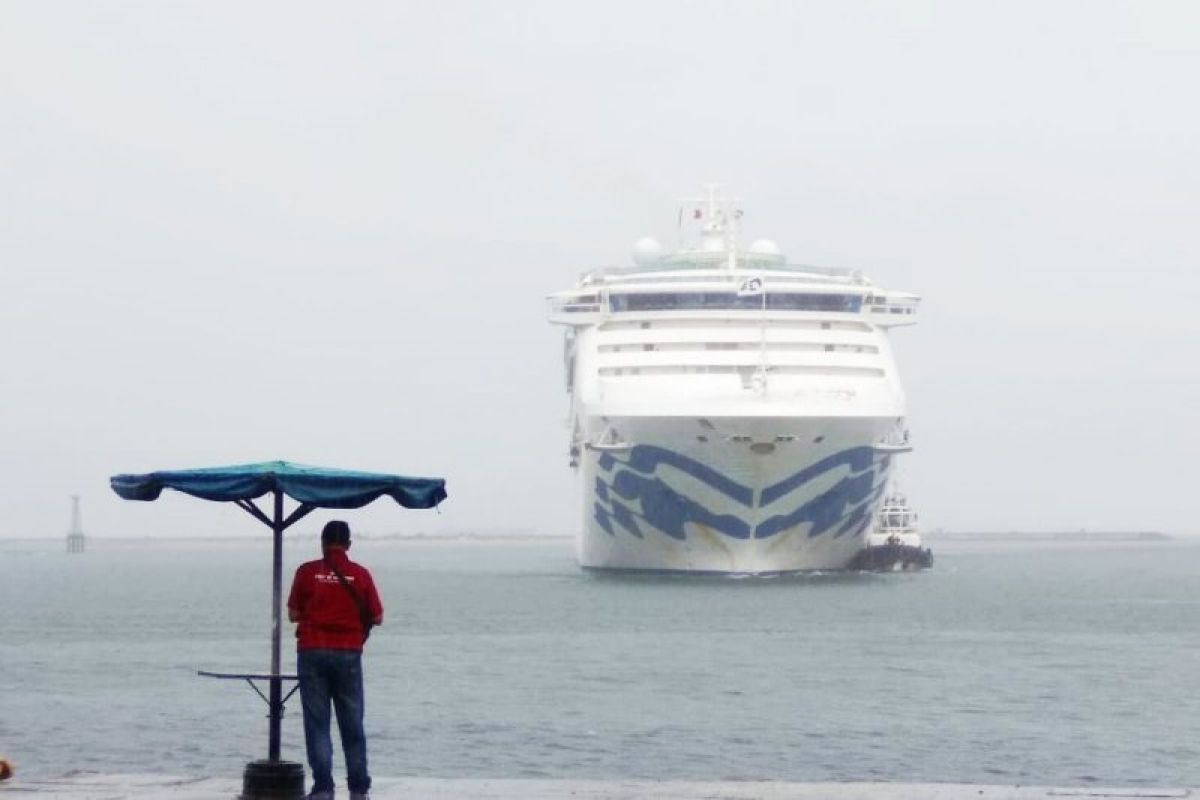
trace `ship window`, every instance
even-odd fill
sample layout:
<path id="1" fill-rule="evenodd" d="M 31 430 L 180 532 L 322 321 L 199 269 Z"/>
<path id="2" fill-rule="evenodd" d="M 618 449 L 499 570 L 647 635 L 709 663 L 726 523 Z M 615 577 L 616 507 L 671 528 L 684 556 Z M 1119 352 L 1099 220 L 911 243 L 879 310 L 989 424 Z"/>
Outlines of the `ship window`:
<path id="1" fill-rule="evenodd" d="M 564 304 L 563 309 L 567 312 L 576 312 L 592 310 L 591 307 L 598 303 L 599 299 L 598 295 L 592 294 L 588 295 L 580 295 L 570 299 Z"/>
<path id="2" fill-rule="evenodd" d="M 761 310 L 764 304 L 764 296 L 739 296 L 734 292 L 653 292 L 649 293 L 619 293 L 610 295 L 610 307 L 613 312 L 630 311 L 713 310 Z M 859 312 L 862 304 L 862 295 L 852 294 L 800 293 L 772 292 L 765 295 L 765 306 L 769 310 L 838 312 Z"/>

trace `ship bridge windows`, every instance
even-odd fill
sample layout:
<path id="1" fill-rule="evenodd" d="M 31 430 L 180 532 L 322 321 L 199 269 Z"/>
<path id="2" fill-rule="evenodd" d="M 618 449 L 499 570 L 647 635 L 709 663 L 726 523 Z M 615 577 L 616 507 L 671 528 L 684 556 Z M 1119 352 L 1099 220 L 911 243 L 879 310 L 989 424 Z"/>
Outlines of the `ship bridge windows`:
<path id="1" fill-rule="evenodd" d="M 599 294 L 593 293 L 589 294 L 576 294 L 550 298 L 549 309 L 551 313 L 586 313 L 597 312 L 600 308 L 601 298 Z"/>
<path id="2" fill-rule="evenodd" d="M 644 330 L 673 331 L 702 331 L 747 329 L 747 318 L 710 318 L 706 319 L 686 318 L 660 318 L 653 320 L 637 320 L 629 321 L 611 317 L 597 325 L 598 330 L 605 333 Z M 872 326 L 861 322 L 849 319 L 827 320 L 816 320 L 800 318 L 773 319 L 770 323 L 770 329 L 776 331 L 799 331 L 828 330 L 866 332 L 872 331 Z M 752 329 L 756 335 L 759 330 L 756 322 Z"/>
<path id="3" fill-rule="evenodd" d="M 760 310 L 765 306 L 766 310 L 856 313 L 862 309 L 862 294 L 774 292 L 740 296 L 735 292 L 650 292 L 646 293 L 614 293 L 609 295 L 610 309 L 615 312 L 634 311 L 721 310 Z"/>
<path id="4" fill-rule="evenodd" d="M 645 365 L 641 366 L 614 366 L 600 367 L 598 373 L 601 378 L 644 376 L 717 375 L 737 375 L 748 385 L 753 375 L 758 371 L 756 367 L 731 365 Z M 886 376 L 886 371 L 879 367 L 840 365 L 789 365 L 768 367 L 768 373 L 773 376 L 808 376 L 882 378 Z"/>
<path id="5" fill-rule="evenodd" d="M 880 351 L 878 346 L 858 343 L 785 342 L 759 341 L 725 342 L 674 342 L 666 341 L 651 343 L 639 343 L 599 344 L 596 351 L 601 354 L 647 352 L 699 353 L 706 352 L 756 352 L 766 351 L 774 353 L 831 352 L 841 353 L 876 354 Z"/>

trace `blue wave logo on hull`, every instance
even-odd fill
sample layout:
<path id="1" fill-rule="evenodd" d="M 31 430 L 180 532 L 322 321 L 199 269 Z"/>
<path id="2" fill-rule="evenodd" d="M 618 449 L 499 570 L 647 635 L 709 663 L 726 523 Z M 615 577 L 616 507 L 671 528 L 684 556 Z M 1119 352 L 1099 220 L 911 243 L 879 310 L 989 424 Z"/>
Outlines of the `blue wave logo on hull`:
<path id="1" fill-rule="evenodd" d="M 638 538 L 646 537 L 641 522 L 676 540 L 685 541 L 687 523 L 700 525 L 734 539 L 766 539 L 805 523 L 810 523 L 809 538 L 832 531 L 835 539 L 847 534 L 859 535 L 870 522 L 869 510 L 884 488 L 883 478 L 891 463 L 888 456 L 877 457 L 869 446 L 849 448 L 829 456 L 762 490 L 756 505 L 753 489 L 688 456 L 653 445 L 635 445 L 623 460 L 604 452 L 597 460 L 598 473 L 594 489 L 593 517 L 599 527 L 614 537 L 618 528 Z M 768 517 L 755 527 L 736 513 L 718 513 L 667 485 L 657 473 L 664 466 L 680 471 L 750 511 L 778 502 L 834 470 L 847 468 L 850 472 L 829 489 L 788 512 Z M 636 502 L 640 512 L 632 510 Z"/>

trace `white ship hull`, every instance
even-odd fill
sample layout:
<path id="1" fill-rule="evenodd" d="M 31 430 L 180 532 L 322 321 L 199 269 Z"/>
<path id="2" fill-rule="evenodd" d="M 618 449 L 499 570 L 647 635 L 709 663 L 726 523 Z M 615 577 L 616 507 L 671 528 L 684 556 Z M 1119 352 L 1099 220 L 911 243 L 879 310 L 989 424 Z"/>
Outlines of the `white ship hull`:
<path id="1" fill-rule="evenodd" d="M 862 546 L 886 485 L 893 457 L 873 447 L 895 424 L 895 417 L 782 417 L 704 418 L 705 427 L 692 417 L 607 417 L 590 420 L 591 440 L 599 442 L 604 431 L 619 431 L 620 443 L 582 453 L 580 468 L 585 500 L 578 557 L 582 566 L 597 569 L 759 574 L 845 568 Z"/>

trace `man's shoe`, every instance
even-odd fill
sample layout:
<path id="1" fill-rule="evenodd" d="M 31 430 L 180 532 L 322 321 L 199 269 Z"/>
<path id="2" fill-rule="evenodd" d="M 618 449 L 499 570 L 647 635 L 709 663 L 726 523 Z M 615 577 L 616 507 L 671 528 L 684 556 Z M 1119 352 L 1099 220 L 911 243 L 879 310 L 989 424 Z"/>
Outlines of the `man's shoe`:
<path id="1" fill-rule="evenodd" d="M 304 796 L 306 800 L 334 800 L 334 792 L 331 790 L 315 791 L 315 790 Z"/>
<path id="2" fill-rule="evenodd" d="M 369 800 L 369 796 L 367 792 L 350 792 L 350 800 Z"/>

